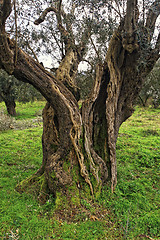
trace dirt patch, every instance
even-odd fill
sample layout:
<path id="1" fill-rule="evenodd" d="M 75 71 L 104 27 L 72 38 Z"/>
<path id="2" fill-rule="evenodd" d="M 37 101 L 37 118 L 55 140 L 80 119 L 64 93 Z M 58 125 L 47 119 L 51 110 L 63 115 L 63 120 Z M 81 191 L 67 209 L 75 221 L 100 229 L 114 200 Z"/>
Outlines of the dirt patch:
<path id="1" fill-rule="evenodd" d="M 91 206 L 91 209 L 87 209 L 84 205 L 82 205 L 79 207 L 73 207 L 69 209 L 64 209 L 66 208 L 59 210 L 55 210 L 54 215 L 55 217 L 58 221 L 63 223 L 65 221 L 70 224 L 70 223 L 74 223 L 84 221 L 90 220 L 93 221 L 101 221 L 105 219 L 108 219 L 109 222 L 110 218 L 110 212 L 106 209 L 101 206 L 97 205 L 99 204 L 93 204 L 93 203 L 89 206 Z"/>
<path id="2" fill-rule="evenodd" d="M 0 113 L 0 131 L 4 131 L 12 129 L 19 130 L 25 129 L 32 128 L 39 126 L 42 126 L 42 118 L 41 116 L 37 116 L 37 117 L 33 119 L 23 120 L 17 120 L 13 117 L 9 116 L 10 115 L 5 114 L 3 110 L 1 110 Z"/>

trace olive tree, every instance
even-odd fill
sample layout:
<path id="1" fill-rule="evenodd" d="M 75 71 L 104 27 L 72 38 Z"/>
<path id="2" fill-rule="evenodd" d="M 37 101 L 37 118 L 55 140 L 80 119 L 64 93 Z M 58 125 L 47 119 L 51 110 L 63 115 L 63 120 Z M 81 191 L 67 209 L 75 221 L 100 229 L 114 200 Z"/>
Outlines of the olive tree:
<path id="1" fill-rule="evenodd" d="M 8 114 L 12 116 L 16 116 L 16 101 L 22 102 L 24 103 L 38 99 L 43 99 L 42 95 L 31 85 L 30 84 L 18 81 L 14 76 L 7 74 L 7 72 L 1 69 L 0 72 L 0 101 L 4 101 L 6 106 L 7 112 Z"/>
<path id="2" fill-rule="evenodd" d="M 3 102 L 4 100 L 7 110 L 8 114 L 12 116 L 14 116 L 16 115 L 16 111 L 15 109 L 16 105 L 15 98 L 16 91 L 15 90 L 17 86 L 16 86 L 18 83 L 13 76 L 8 75 L 4 70 L 1 70 L 0 73 L 0 97 Z"/>
<path id="3" fill-rule="evenodd" d="M 71 8 L 65 12 L 63 7 L 62 0 L 56 1 L 56 5 L 46 8 L 35 21 L 36 25 L 42 24 L 51 12 L 57 25 L 58 33 L 63 44 L 63 56 L 55 74 L 50 73 L 41 65 L 19 47 L 16 40 L 12 39 L 7 35 L 5 25 L 8 18 L 12 10 L 12 5 L 10 0 L 0 0 L 0 67 L 20 80 L 28 82 L 41 92 L 46 99 L 47 103 L 43 111 L 43 134 L 42 138 L 43 156 L 42 164 L 39 170 L 32 176 L 18 185 L 17 190 L 22 191 L 29 189 L 36 189 L 40 200 L 43 202 L 49 194 L 53 194 L 55 198 L 55 202 L 57 206 L 61 205 L 66 206 L 66 201 L 71 207 L 80 204 L 80 198 L 85 197 L 91 198 L 96 196 L 100 192 L 103 185 L 110 181 L 112 193 L 114 191 L 117 181 L 116 144 L 119 128 L 124 121 L 131 116 L 134 110 L 133 105 L 138 96 L 146 77 L 152 69 L 159 57 L 160 37 L 160 33 L 153 45 L 154 31 L 160 11 L 160 4 L 159 0 L 151 1 L 148 12 L 145 16 L 144 22 L 141 19 L 141 9 L 138 5 L 138 0 L 127 0 L 124 10 L 124 17 L 121 17 L 121 12 L 116 10 L 120 16 L 118 25 L 115 29 L 110 40 L 104 61 L 100 61 L 96 68 L 95 78 L 92 91 L 88 98 L 83 102 L 81 109 L 78 107 L 79 93 L 75 79 L 79 64 L 87 53 L 88 42 L 92 34 L 92 27 L 88 24 L 81 24 L 85 27 L 81 29 L 77 40 L 77 31 L 74 26 L 73 21 L 78 11 L 76 7 L 84 3 L 72 0 Z M 101 1 L 83 1 L 88 2 L 87 9 L 83 8 L 83 12 L 87 12 L 90 6 L 94 9 L 97 5 L 101 13 Z M 102 1 L 104 9 L 108 1 Z"/>
<path id="4" fill-rule="evenodd" d="M 153 69 L 147 77 L 139 96 L 139 99 L 142 104 L 144 107 L 146 106 L 149 99 L 150 99 L 152 104 L 155 107 L 153 108 L 158 108 L 158 107 L 160 104 L 160 62 L 158 61 L 155 65 Z"/>

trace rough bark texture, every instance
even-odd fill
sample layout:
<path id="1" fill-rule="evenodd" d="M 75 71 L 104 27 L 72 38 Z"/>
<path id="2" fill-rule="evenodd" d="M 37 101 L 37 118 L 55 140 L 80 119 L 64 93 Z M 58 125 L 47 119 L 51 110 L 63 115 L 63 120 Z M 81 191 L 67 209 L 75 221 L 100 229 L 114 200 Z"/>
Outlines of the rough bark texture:
<path id="1" fill-rule="evenodd" d="M 101 189 L 101 186 L 111 179 L 111 188 L 113 192 L 117 182 L 116 149 L 116 143 L 120 126 L 133 112 L 133 104 L 140 91 L 143 81 L 146 76 L 153 67 L 159 56 L 159 37 L 155 49 L 151 48 L 150 42 L 148 42 L 147 49 L 147 55 L 145 55 L 146 49 L 138 42 L 135 30 L 138 26 L 136 10 L 137 8 L 137 1 L 128 1 L 128 5 L 126 19 L 122 20 L 120 26 L 114 33 L 110 43 L 104 64 L 98 65 L 93 90 L 90 96 L 83 104 L 80 111 L 77 101 L 78 99 L 78 91 L 75 81 L 75 76 L 79 63 L 82 59 L 84 53 L 85 45 L 84 38 L 89 37 L 90 33 L 84 32 L 81 43 L 77 45 L 70 39 L 71 33 L 68 37 L 68 33 L 61 24 L 61 19 L 59 15 L 57 17 L 60 32 L 65 40 L 65 46 L 66 50 L 65 55 L 57 71 L 55 76 L 48 72 L 38 63 L 20 49 L 15 53 L 15 42 L 6 35 L 4 25 L 6 17 L 10 12 L 1 15 L 0 60 L 0 67 L 4 69 L 9 73 L 14 75 L 17 79 L 28 82 L 38 89 L 48 101 L 43 111 L 43 135 L 42 139 L 43 151 L 43 160 L 42 165 L 35 175 L 21 183 L 17 188 L 20 192 L 35 185 L 41 202 L 45 202 L 48 194 L 52 193 L 56 198 L 56 202 L 57 206 L 65 207 L 66 199 L 71 206 L 80 204 L 80 198 L 84 196 L 90 197 L 97 196 Z M 146 42 L 145 30 L 144 26 L 141 37 Z M 36 23 L 37 25 L 44 20 L 46 12 Z M 141 58 L 145 56 L 146 60 L 146 65 L 141 64 Z M 16 66 L 14 63 L 14 57 L 16 53 Z M 57 14 L 56 9 L 49 9 Z M 0 4 L 3 10 L 5 3 Z M 150 18 L 155 18 L 155 16 L 150 15 Z M 71 25 L 66 28 L 71 30 Z M 134 14 L 129 15 L 132 10 Z"/>

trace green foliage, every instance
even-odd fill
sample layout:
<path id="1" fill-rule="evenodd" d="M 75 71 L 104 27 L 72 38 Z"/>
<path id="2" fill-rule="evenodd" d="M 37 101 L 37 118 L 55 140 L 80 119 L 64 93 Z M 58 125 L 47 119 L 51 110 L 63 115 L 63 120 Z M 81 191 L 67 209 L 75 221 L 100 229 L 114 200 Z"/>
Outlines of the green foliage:
<path id="1" fill-rule="evenodd" d="M 160 104 L 160 61 L 158 61 L 151 72 L 147 77 L 145 81 L 142 89 L 140 93 L 140 97 L 143 105 L 145 106 L 149 103 L 153 105 L 156 108 L 158 108 Z"/>
<path id="2" fill-rule="evenodd" d="M 76 80 L 77 84 L 78 88 L 79 86 L 80 91 L 80 95 L 81 99 L 86 99 L 89 93 L 91 92 L 93 84 L 94 74 L 90 73 L 92 72 L 86 71 L 84 71 L 79 73 L 78 72 Z"/>
<path id="3" fill-rule="evenodd" d="M 159 239 L 160 235 L 159 206 L 159 179 L 158 172 L 160 156 L 160 127 L 159 118 L 160 113 L 158 109 L 144 109 L 137 107 L 133 116 L 121 126 L 117 146 L 118 178 L 118 184 L 114 194 L 111 193 L 109 186 L 104 187 L 101 194 L 95 203 L 91 200 L 83 199 L 80 203 L 85 210 L 80 212 L 75 218 L 74 222 L 59 221 L 55 219 L 55 199 L 51 196 L 43 206 L 38 203 L 35 197 L 25 193 L 20 194 L 14 190 L 16 185 L 20 182 L 33 174 L 40 167 L 42 159 L 41 139 L 42 129 L 40 126 L 36 128 L 21 130 L 9 130 L 0 133 L 0 171 L 1 175 L 0 188 L 0 217 L 1 221 L 0 228 L 0 239 L 19 239 L 25 240 L 34 239 L 74 239 L 78 240 L 85 239 L 92 240 L 105 239 L 140 239 L 140 235 L 149 236 L 155 239 Z M 19 111 L 24 118 L 27 116 L 23 113 L 25 105 L 19 104 Z M 27 106 L 28 115 L 34 111 L 31 108 L 32 104 Z M 38 110 L 41 104 L 37 102 Z"/>

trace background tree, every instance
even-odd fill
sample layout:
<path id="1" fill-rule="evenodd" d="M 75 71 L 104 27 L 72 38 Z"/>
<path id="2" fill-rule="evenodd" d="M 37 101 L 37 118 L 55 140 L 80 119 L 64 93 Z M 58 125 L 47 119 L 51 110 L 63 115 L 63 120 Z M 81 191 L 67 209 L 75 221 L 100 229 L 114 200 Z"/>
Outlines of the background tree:
<path id="1" fill-rule="evenodd" d="M 105 61 L 98 64 L 96 71 L 94 84 L 92 92 L 90 96 L 83 104 L 80 111 L 77 102 L 79 98 L 78 89 L 76 85 L 75 77 L 79 64 L 83 59 L 87 51 L 87 44 L 92 34 L 92 25 L 85 24 L 77 40 L 78 35 L 73 21 L 80 7 L 84 13 L 91 9 L 99 9 L 100 13 L 105 4 L 105 1 L 85 1 L 86 4 L 84 8 L 82 0 L 78 5 L 78 1 L 71 1 L 71 5 L 67 3 L 70 8 L 65 13 L 61 0 L 57 1 L 57 5 L 46 8 L 35 22 L 36 25 L 40 25 L 51 12 L 55 15 L 60 38 L 63 43 L 64 54 L 56 72 L 55 76 L 44 69 L 42 65 L 37 62 L 18 47 L 15 41 L 10 39 L 5 30 L 5 23 L 11 11 L 11 1 L 7 0 L 1 0 L 0 5 L 1 9 L 0 14 L 0 67 L 6 70 L 9 74 L 13 74 L 17 79 L 28 82 L 38 89 L 47 100 L 48 102 L 43 112 L 43 137 L 42 141 L 43 149 L 43 160 L 42 165 L 35 175 L 20 184 L 17 189 L 21 191 L 34 187 L 39 195 L 39 199 L 43 202 L 49 192 L 55 196 L 57 208 L 60 205 L 65 207 L 66 202 L 72 206 L 80 204 L 80 198 L 85 196 L 89 198 L 95 196 L 100 192 L 102 186 L 111 178 L 111 188 L 113 192 L 117 182 L 116 151 L 116 142 L 120 125 L 134 112 L 132 106 L 136 99 L 146 77 L 152 69 L 159 57 L 160 34 L 156 39 L 156 42 L 153 44 L 156 21 L 160 12 L 160 2 L 156 0 L 151 2 L 144 22 L 138 12 L 139 7 L 136 0 L 127 0 L 123 18 L 120 7 L 118 3 L 116 10 L 119 16 L 119 25 L 114 31 L 107 50 Z M 115 4 L 110 6 L 115 8 Z"/>
<path id="2" fill-rule="evenodd" d="M 43 99 L 42 95 L 31 85 L 30 84 L 21 82 L 17 80 L 14 76 L 10 75 L 9 75 L 3 70 L 1 70 L 0 73 L 0 100 L 5 102 L 8 114 L 12 116 L 16 116 L 16 101 L 23 102 L 23 103 L 36 100 L 36 99 L 41 100 Z"/>
<path id="3" fill-rule="evenodd" d="M 150 100 L 153 106 L 156 108 L 160 105 L 160 62 L 158 61 L 151 72 L 147 77 L 142 89 L 140 93 L 140 99 L 139 99 L 143 106 L 147 106 L 148 99 L 149 100 Z"/>
<path id="4" fill-rule="evenodd" d="M 8 114 L 12 116 L 14 116 L 16 115 L 16 111 L 15 109 L 16 105 L 15 98 L 16 91 L 13 90 L 18 88 L 18 81 L 16 81 L 14 77 L 9 75 L 3 70 L 1 70 L 0 73 L 0 97 L 3 102 L 4 100 L 7 110 Z"/>

